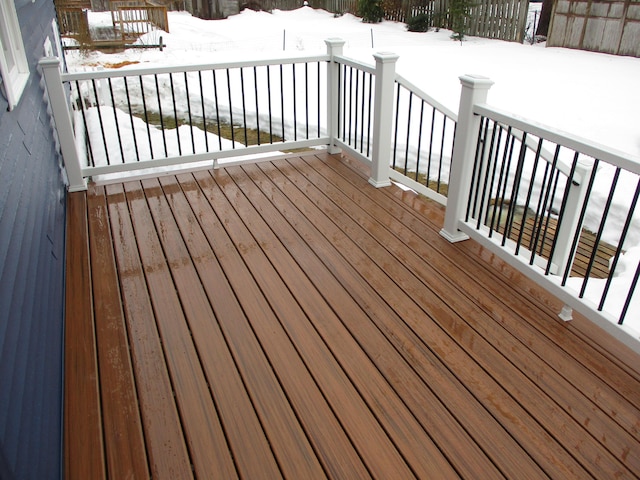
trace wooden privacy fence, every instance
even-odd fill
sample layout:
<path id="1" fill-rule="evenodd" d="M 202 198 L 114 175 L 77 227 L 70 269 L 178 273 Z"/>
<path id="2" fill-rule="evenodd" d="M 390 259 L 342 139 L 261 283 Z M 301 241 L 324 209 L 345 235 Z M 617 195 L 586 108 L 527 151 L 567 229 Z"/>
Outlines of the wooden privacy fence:
<path id="1" fill-rule="evenodd" d="M 466 23 L 466 35 L 520 42 L 524 39 L 529 0 L 473 0 Z M 386 0 L 382 2 L 385 20 L 405 22 L 410 18 L 424 13 L 429 16 L 430 25 L 434 28 L 451 28 L 451 17 L 449 13 L 450 0 Z M 308 0 L 310 7 L 322 9 L 338 14 L 348 13 L 357 14 L 357 0 Z M 258 0 L 249 2 L 253 6 L 268 10 L 278 9 L 283 10 L 291 10 L 300 7 L 302 2 L 298 0 Z"/>
<path id="2" fill-rule="evenodd" d="M 555 4 L 550 25 L 547 46 L 567 47 L 614 54 L 640 57 L 640 1 L 636 0 L 601 1 L 585 0 L 560 0 Z"/>

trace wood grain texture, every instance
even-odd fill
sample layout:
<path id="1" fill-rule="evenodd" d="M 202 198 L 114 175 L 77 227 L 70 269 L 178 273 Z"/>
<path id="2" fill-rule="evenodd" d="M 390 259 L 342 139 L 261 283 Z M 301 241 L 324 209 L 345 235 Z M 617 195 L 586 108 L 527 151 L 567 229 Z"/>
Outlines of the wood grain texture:
<path id="1" fill-rule="evenodd" d="M 114 253 L 101 260 L 109 274 L 93 280 L 94 289 L 109 293 L 120 333 L 109 341 L 130 343 L 130 359 L 114 344 L 124 378 L 134 379 L 149 470 L 154 478 L 611 478 L 640 476 L 640 376 L 637 357 L 579 317 L 568 325 L 555 317 L 559 302 L 471 241 L 453 245 L 440 238 L 443 209 L 418 195 L 392 187 L 376 190 L 368 184 L 366 168 L 351 160 L 321 153 L 96 188 L 91 194 L 95 217 L 92 243 Z M 115 427 L 103 425 L 110 408 L 122 401 L 122 392 L 111 392 L 80 407 L 94 413 L 88 430 L 105 433 L 105 445 L 95 450 L 95 464 L 105 464 Z M 85 287 L 74 308 L 91 310 L 90 287 Z M 99 343 L 92 356 L 95 364 L 106 338 L 96 314 Z M 81 201 L 69 227 L 84 230 Z M 86 265 L 75 273 L 78 284 L 91 283 Z M 102 390 L 116 384 L 111 374 L 100 377 Z M 141 430 L 133 424 L 132 443 Z M 103 472 L 112 478 L 115 466 Z M 115 301 L 119 291 L 121 311 Z"/>
<path id="2" fill-rule="evenodd" d="M 66 306 L 65 349 L 65 407 L 64 411 L 65 477 L 69 480 L 92 478 L 98 480 L 106 477 L 102 428 L 102 419 L 99 392 L 97 359 L 92 301 L 92 286 L 89 256 L 86 195 L 82 193 L 69 194 L 67 220 L 67 266 L 65 302 Z"/>

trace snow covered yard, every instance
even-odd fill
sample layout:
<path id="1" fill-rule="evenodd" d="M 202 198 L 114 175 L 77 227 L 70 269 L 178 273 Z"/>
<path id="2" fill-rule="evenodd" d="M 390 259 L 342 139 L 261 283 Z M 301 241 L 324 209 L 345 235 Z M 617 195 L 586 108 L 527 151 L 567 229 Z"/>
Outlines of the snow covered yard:
<path id="1" fill-rule="evenodd" d="M 316 54 L 326 51 L 324 39 L 336 36 L 345 40 L 345 55 L 371 64 L 373 52 L 384 51 L 398 53 L 397 71 L 448 108 L 457 111 L 460 92 L 459 76 L 466 73 L 477 74 L 491 78 L 495 83 L 489 93 L 489 103 L 494 106 L 621 151 L 633 159 L 640 159 L 640 124 L 637 117 L 640 110 L 640 59 L 546 47 L 540 44 L 532 46 L 478 38 L 468 38 L 463 43 L 451 41 L 449 31 L 418 33 L 407 32 L 404 24 L 389 22 L 373 25 L 364 23 L 352 15 L 335 16 L 327 12 L 305 7 L 294 11 L 255 12 L 248 10 L 225 20 L 205 21 L 181 12 L 171 12 L 169 16 L 170 34 L 161 33 L 166 47 L 163 52 L 156 50 L 131 50 L 115 54 L 90 53 L 86 55 L 68 51 L 67 58 L 70 70 L 80 70 L 88 66 L 110 66 L 125 63 L 146 67 L 195 64 L 235 60 Z M 624 295 L 638 266 L 637 247 L 631 248 L 640 241 L 640 222 L 637 214 L 632 227 L 638 232 L 618 268 L 619 276 L 614 282 L 611 295 Z M 614 242 L 625 219 L 623 213 L 617 216 L 614 209 L 606 234 L 607 240 Z M 640 299 L 638 294 L 625 324 L 640 330 Z M 619 195 L 628 199 L 632 197 L 637 179 L 633 177 L 622 181 Z M 111 22 L 110 13 L 90 13 L 90 24 L 95 25 Z M 604 287 L 604 281 L 589 281 L 586 295 L 597 297 Z M 602 211 L 610 185 L 605 183 L 594 186 L 603 190 L 593 211 Z M 599 219 L 597 214 L 587 217 L 586 226 L 596 231 Z M 156 43 L 159 32 L 142 37 L 141 42 Z M 625 300 L 610 297 L 608 303 L 619 307 Z"/>

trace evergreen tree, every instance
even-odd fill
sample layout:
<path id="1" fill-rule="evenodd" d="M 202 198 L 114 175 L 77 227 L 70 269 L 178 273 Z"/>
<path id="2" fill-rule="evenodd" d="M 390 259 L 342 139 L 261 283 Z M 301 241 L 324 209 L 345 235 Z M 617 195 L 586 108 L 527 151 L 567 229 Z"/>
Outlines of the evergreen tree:
<path id="1" fill-rule="evenodd" d="M 358 4 L 357 7 L 358 11 L 358 15 L 362 18 L 365 23 L 378 23 L 382 21 L 384 17 L 384 11 L 381 2 L 383 0 L 358 0 Z"/>
<path id="2" fill-rule="evenodd" d="M 466 25 L 470 16 L 470 10 L 473 5 L 470 0 L 450 0 L 449 11 L 451 26 L 453 33 L 451 36 L 452 39 L 462 42 L 466 32 Z"/>

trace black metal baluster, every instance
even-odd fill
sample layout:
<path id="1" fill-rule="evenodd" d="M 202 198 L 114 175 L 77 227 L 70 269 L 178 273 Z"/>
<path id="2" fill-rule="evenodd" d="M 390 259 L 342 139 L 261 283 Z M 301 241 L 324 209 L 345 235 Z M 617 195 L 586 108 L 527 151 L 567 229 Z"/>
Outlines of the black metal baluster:
<path id="1" fill-rule="evenodd" d="M 221 133 L 220 112 L 218 98 L 218 92 L 217 83 L 216 70 L 212 70 L 212 79 L 214 91 L 214 97 L 215 109 L 217 128 L 217 133 L 219 146 L 219 150 L 222 150 L 222 137 Z"/>
<path id="2" fill-rule="evenodd" d="M 556 224 L 556 233 L 553 238 L 549 256 L 549 261 L 545 270 L 545 275 L 549 275 L 552 264 L 552 260 L 554 256 L 556 247 L 558 243 L 557 231 L 559 231 L 563 221 L 569 194 L 575 172 L 579 156 L 579 152 L 574 152 L 574 156 L 569 174 L 566 179 L 563 196 Z"/>
<path id="3" fill-rule="evenodd" d="M 396 170 L 396 156 L 397 148 L 398 132 L 399 122 L 400 100 L 400 86 L 396 81 L 395 85 L 396 91 L 395 122 L 394 133 L 393 149 L 392 156 L 392 167 Z"/>
<path id="4" fill-rule="evenodd" d="M 166 134 L 164 126 L 164 118 L 162 110 L 161 100 L 159 86 L 158 78 L 157 74 L 154 74 L 155 83 L 156 89 L 156 99 L 158 103 L 158 107 L 159 117 L 160 122 L 164 148 L 165 156 L 166 157 L 168 156 L 168 152 L 166 138 Z"/>
<path id="5" fill-rule="evenodd" d="M 496 173 L 500 151 L 500 144 L 501 146 L 503 127 L 498 122 L 494 122 L 494 126 L 490 150 L 488 157 L 487 175 L 489 176 L 488 187 L 487 184 L 487 180 L 485 180 L 485 190 L 483 193 L 483 206 L 486 198 L 486 212 L 480 212 L 480 217 L 484 216 L 483 220 L 483 224 L 486 225 L 489 223 L 489 217 L 491 198 L 494 188 Z M 497 139 L 496 136 L 496 130 L 497 132 Z"/>
<path id="6" fill-rule="evenodd" d="M 514 182 L 511 195 L 511 201 L 507 213 L 507 219 L 505 225 L 505 234 L 502 241 L 502 246 L 504 247 L 506 243 L 506 239 L 510 237 L 517 206 L 517 202 L 520 186 L 520 182 L 524 165 L 524 161 L 526 153 L 526 142 L 527 132 L 523 132 L 521 141 L 519 154 L 514 177 Z"/>
<path id="7" fill-rule="evenodd" d="M 112 79 L 108 78 L 108 83 L 111 101 L 115 124 L 116 130 L 116 134 L 117 138 L 122 161 L 122 163 L 126 163 L 122 141 L 121 132 L 117 115 L 117 111 L 116 104 L 113 91 Z"/>
<path id="8" fill-rule="evenodd" d="M 283 66 L 284 65 L 280 64 L 280 94 L 281 112 L 281 116 L 282 136 L 283 142 L 286 142 L 285 135 L 285 127 L 284 118 L 285 114 L 284 105 L 284 83 L 283 70 Z"/>
<path id="9" fill-rule="evenodd" d="M 505 177 L 505 173 L 510 141 L 512 140 L 511 133 L 511 126 L 508 126 L 504 146 L 500 170 L 498 177 L 498 183 L 496 187 L 496 197 L 493 204 L 491 219 L 489 227 L 489 238 L 492 237 L 494 229 L 499 230 L 500 225 L 499 216 L 498 217 L 498 223 L 496 226 L 496 218 L 500 202 L 504 195 L 504 189 L 506 189 L 507 178 Z M 498 161 L 498 152 L 496 152 L 496 164 Z"/>
<path id="10" fill-rule="evenodd" d="M 479 155 L 476 157 L 477 165 L 477 172 L 474 164 L 474 172 L 473 177 L 475 180 L 475 186 L 472 190 L 474 196 L 472 212 L 472 216 L 476 218 L 476 229 L 479 230 L 482 223 L 482 208 L 483 196 L 486 191 L 487 176 L 488 172 L 485 170 L 484 181 L 482 173 L 485 168 L 485 159 L 490 155 L 487 155 L 487 146 L 489 135 L 489 125 L 491 121 L 488 117 L 481 119 L 481 124 L 484 123 L 484 133 L 479 141 L 479 147 L 481 143 Z M 495 129 L 492 129 L 492 143 L 494 140 L 494 135 Z M 483 183 L 482 194 L 481 193 L 481 182 Z M 480 207 L 477 205 L 480 199 Z"/>
<path id="11" fill-rule="evenodd" d="M 255 96 L 256 118 L 257 141 L 257 145 L 261 144 L 260 134 L 259 113 L 258 86 L 257 88 L 258 83 L 257 78 L 257 67 L 255 66 L 253 67 L 254 79 L 254 92 Z"/>
<path id="12" fill-rule="evenodd" d="M 86 133 L 86 142 L 89 154 L 89 164 L 95 168 L 95 162 L 92 149 L 91 136 L 89 132 L 87 119 L 86 117 L 85 104 L 79 84 L 79 80 L 75 82 L 77 92 L 77 96 L 78 100 L 83 121 L 84 128 Z"/>
<path id="13" fill-rule="evenodd" d="M 353 93 L 353 67 L 349 67 L 349 99 L 348 104 L 349 110 L 348 117 L 349 121 L 348 132 L 348 144 L 351 145 L 352 122 L 353 114 L 352 116 Z"/>
<path id="14" fill-rule="evenodd" d="M 481 160 L 480 161 L 482 148 L 484 141 L 482 133 L 484 125 L 486 121 L 485 117 L 481 117 L 478 128 L 476 147 L 474 157 L 474 162 L 470 182 L 470 189 L 467 201 L 467 207 L 465 217 L 465 222 L 468 222 L 471 217 L 471 211 L 473 199 L 474 197 L 473 186 L 476 181 L 476 176 L 479 175 Z"/>
<path id="15" fill-rule="evenodd" d="M 179 123 L 178 119 L 176 102 L 175 95 L 175 91 L 173 79 L 173 74 L 169 73 L 170 84 L 171 90 L 171 95 L 173 107 L 174 117 L 178 147 L 178 152 L 181 157 L 182 154 L 181 142 L 180 138 Z"/>
<path id="16" fill-rule="evenodd" d="M 203 89 L 202 72 L 200 69 L 198 72 L 199 87 L 201 103 L 202 115 L 203 127 L 204 131 L 205 149 L 206 152 L 209 152 L 208 135 L 208 130 L 207 126 L 205 106 Z"/>
<path id="17" fill-rule="evenodd" d="M 324 90 L 321 85 L 321 62 L 317 62 L 317 86 L 318 84 L 317 93 L 317 137 L 320 138 L 321 136 L 321 93 L 319 92 L 326 91 L 326 87 Z"/>
<path id="18" fill-rule="evenodd" d="M 227 86 L 229 106 L 230 125 L 232 145 L 232 149 L 235 149 L 235 131 L 233 119 L 232 97 L 231 92 L 230 69 L 226 68 Z"/>
<path id="19" fill-rule="evenodd" d="M 148 111 L 146 103 L 146 98 L 143 85 L 143 80 L 142 76 L 139 76 L 140 89 L 143 106 L 143 111 L 146 127 L 149 144 L 150 152 L 150 159 L 154 159 L 153 147 L 153 143 L 152 141 L 150 125 L 148 115 Z"/>
<path id="20" fill-rule="evenodd" d="M 292 66 L 293 91 L 293 108 L 294 130 L 294 141 L 297 141 L 297 132 L 298 128 L 297 117 L 297 106 L 296 83 L 296 68 L 295 62 Z"/>
<path id="21" fill-rule="evenodd" d="M 418 181 L 419 177 L 420 153 L 421 153 L 421 144 L 423 125 L 424 108 L 425 102 L 424 100 L 421 100 L 420 119 L 419 123 L 418 136 L 418 141 L 416 157 L 416 165 L 415 178 L 414 176 L 415 181 Z M 425 184 L 428 188 L 428 174 L 426 178 Z"/>
<path id="22" fill-rule="evenodd" d="M 408 168 L 409 154 L 409 148 L 411 127 L 412 111 L 412 102 L 413 92 L 409 90 L 409 98 L 407 114 L 407 133 L 406 140 L 405 153 L 404 168 L 403 175 L 407 175 Z"/>
<path id="23" fill-rule="evenodd" d="M 573 257 L 575 254 L 581 233 L 581 229 L 577 228 L 575 232 L 573 241 L 570 249 L 572 255 L 565 268 L 564 274 L 563 275 L 562 286 L 566 286 L 566 281 L 570 273 L 572 264 Z M 590 177 L 585 196 L 585 199 L 590 198 L 591 193 L 595 179 L 599 162 L 597 158 L 594 163 L 592 173 Z M 583 204 L 579 218 L 578 225 L 582 225 L 586 214 L 588 202 L 585 200 Z M 560 224 L 558 223 L 558 229 Z"/>
<path id="24" fill-rule="evenodd" d="M 309 139 L 309 103 L 308 80 L 308 63 L 306 62 L 304 63 L 305 93 L 305 127 L 306 139 Z"/>
<path id="25" fill-rule="evenodd" d="M 189 92 L 187 72 L 185 70 L 184 74 L 186 101 L 188 113 L 188 118 L 190 130 L 192 147 L 193 154 L 197 153 L 196 152 L 192 116 L 190 102 L 190 97 Z"/>
<path id="26" fill-rule="evenodd" d="M 100 103 L 98 96 L 98 91 L 96 86 L 95 79 L 92 79 L 94 94 L 96 101 L 96 105 L 100 127 L 104 146 L 107 165 L 111 165 L 107 142 L 106 137 L 104 125 Z"/>
<path id="27" fill-rule="evenodd" d="M 534 264 L 536 251 L 539 249 L 538 244 L 545 219 L 545 213 L 547 210 L 547 204 L 551 189 L 556 165 L 555 160 L 550 164 L 546 162 L 544 175 L 540 191 L 540 195 L 537 207 L 535 213 L 531 236 L 529 244 L 529 248 L 531 252 L 530 265 Z M 540 250 L 542 251 L 544 245 L 540 244 Z"/>
<path id="28" fill-rule="evenodd" d="M 361 115 L 360 142 L 360 153 L 364 153 L 364 138 L 365 116 L 365 96 L 366 90 L 365 73 L 366 72 L 362 71 L 362 84 L 361 105 L 360 109 Z"/>
<path id="29" fill-rule="evenodd" d="M 341 100 L 342 112 L 342 140 L 346 142 L 346 118 L 347 104 L 346 106 L 347 98 L 347 86 L 346 82 L 347 76 L 347 66 L 343 65 L 339 71 L 342 77 L 342 96 Z"/>
<path id="30" fill-rule="evenodd" d="M 367 158 L 370 154 L 371 138 L 371 129 L 372 123 L 371 118 L 373 107 L 372 108 L 373 98 L 372 92 L 373 88 L 373 75 L 368 73 L 369 81 L 369 96 L 368 109 L 367 132 L 367 148 L 366 152 Z"/>
<path id="31" fill-rule="evenodd" d="M 244 68 L 240 66 L 239 72 L 240 70 L 240 85 L 241 89 L 242 107 L 243 122 L 244 138 L 244 143 L 245 147 L 248 146 L 247 122 L 246 117 L 246 104 L 245 85 L 243 72 Z"/>
<path id="32" fill-rule="evenodd" d="M 435 107 L 432 107 L 431 126 L 429 142 L 428 156 L 427 161 L 427 168 L 426 183 L 428 187 L 431 176 L 431 163 L 432 153 L 433 141 L 435 121 L 436 109 Z M 444 117 L 442 121 L 446 121 Z"/>
<path id="33" fill-rule="evenodd" d="M 354 113 L 354 143 L 353 147 L 357 150 L 358 138 L 358 109 L 359 87 L 359 72 L 360 71 L 356 70 L 355 78 Z"/>
<path id="34" fill-rule="evenodd" d="M 622 325 L 628 311 L 631 301 L 633 295 L 639 279 L 640 279 L 640 262 L 637 267 L 628 293 L 618 322 L 619 325 Z"/>
<path id="35" fill-rule="evenodd" d="M 521 245 L 528 214 L 529 207 L 534 188 L 538 165 L 539 165 L 541 151 L 542 149 L 543 140 L 541 137 L 538 142 L 538 146 L 536 150 L 536 154 L 534 160 L 530 182 L 524 207 L 521 222 L 520 229 L 517 242 L 515 251 L 515 255 L 518 255 L 519 251 Z"/>
<path id="36" fill-rule="evenodd" d="M 604 289 L 599 304 L 598 309 L 600 312 L 603 308 L 610 288 L 611 282 L 614 276 L 617 265 L 630 227 L 640 194 L 640 180 L 639 178 L 635 191 L 623 229 L 621 234 L 616 252 L 611 263 L 611 265 Z M 620 320 L 618 324 L 621 324 Z"/>
<path id="37" fill-rule="evenodd" d="M 560 145 L 556 145 L 554 156 L 551 166 L 551 173 L 543 202 L 541 207 L 540 216 L 540 225 L 536 232 L 536 237 L 533 244 L 535 248 L 532 249 L 532 256 L 530 262 L 531 265 L 533 265 L 535 253 L 536 249 L 539 255 L 543 254 L 546 236 L 550 219 L 551 210 L 560 172 L 557 168 L 557 164 L 560 150 Z M 542 232 L 542 237 L 540 240 L 540 235 Z"/>
<path id="38" fill-rule="evenodd" d="M 505 150 L 506 158 L 506 164 L 504 182 L 502 190 L 499 196 L 500 200 L 499 202 L 498 229 L 502 222 L 506 197 L 509 181 L 509 174 L 511 171 L 511 167 L 515 145 L 515 135 L 511 133 L 511 127 L 509 127 L 510 142 L 507 150 Z M 506 226 L 506 217 L 502 231 L 503 237 L 503 241 L 505 240 Z"/>
<path id="39" fill-rule="evenodd" d="M 270 69 L 270 65 L 266 65 L 267 81 L 267 97 L 268 107 L 269 129 L 269 143 L 272 144 L 273 142 L 273 126 L 271 95 L 271 82 L 270 78 L 271 74 Z"/>
<path id="40" fill-rule="evenodd" d="M 602 237 L 602 236 L 613 198 L 617 185 L 622 167 L 616 167 L 615 173 L 607 200 L 602 215 L 599 228 L 596 236 L 585 274 L 584 280 L 581 288 L 580 295 L 581 299 L 584 294 L 586 287 L 597 253 L 597 249 Z"/>
<path id="41" fill-rule="evenodd" d="M 136 161 L 140 162 L 140 159 L 135 129 L 132 110 L 130 99 L 129 89 L 128 86 L 127 77 L 123 77 L 127 102 L 128 109 L 132 135 L 133 139 L 135 152 L 136 156 Z"/>
<path id="42" fill-rule="evenodd" d="M 550 202 L 547 208 L 548 213 L 546 217 L 543 232 L 542 239 L 540 243 L 541 246 L 539 252 L 540 256 L 542 254 L 543 250 L 548 234 L 554 200 L 556 197 L 558 184 L 559 184 L 560 173 L 561 173 L 559 169 L 556 169 L 556 171 L 553 182 L 553 189 L 549 201 Z"/>
<path id="43" fill-rule="evenodd" d="M 443 115 L 443 126 L 441 139 L 440 152 L 439 164 L 438 168 L 437 191 L 439 193 L 441 188 L 442 178 L 442 170 L 443 162 L 444 146 L 446 135 L 446 129 L 447 125 L 446 116 Z"/>

